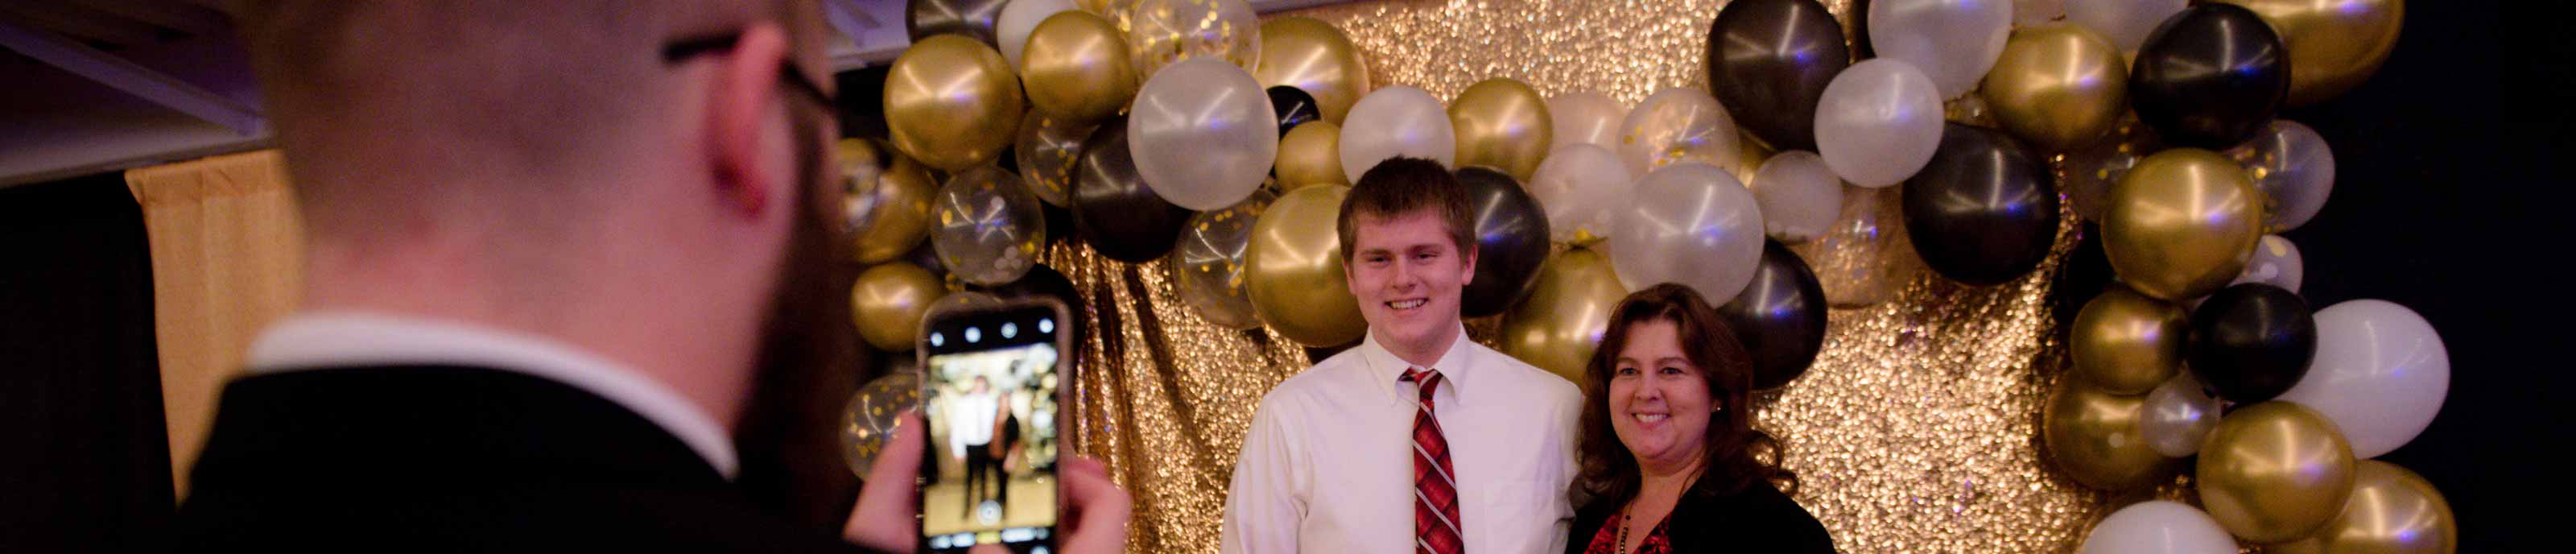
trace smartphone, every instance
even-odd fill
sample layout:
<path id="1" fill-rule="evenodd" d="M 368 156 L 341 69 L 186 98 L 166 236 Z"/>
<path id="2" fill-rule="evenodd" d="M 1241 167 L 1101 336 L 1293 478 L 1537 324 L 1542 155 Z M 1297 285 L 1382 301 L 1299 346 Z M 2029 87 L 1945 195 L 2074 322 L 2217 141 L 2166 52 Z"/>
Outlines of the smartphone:
<path id="1" fill-rule="evenodd" d="M 918 352 L 921 359 L 921 410 L 929 430 L 919 485 L 920 552 L 964 552 L 979 545 L 997 545 L 1017 554 L 1048 554 L 1057 549 L 1058 523 L 1062 516 L 1058 461 L 1066 427 L 1065 392 L 1072 367 L 1067 307 L 1055 299 L 1036 298 L 938 313 L 925 319 Z"/>

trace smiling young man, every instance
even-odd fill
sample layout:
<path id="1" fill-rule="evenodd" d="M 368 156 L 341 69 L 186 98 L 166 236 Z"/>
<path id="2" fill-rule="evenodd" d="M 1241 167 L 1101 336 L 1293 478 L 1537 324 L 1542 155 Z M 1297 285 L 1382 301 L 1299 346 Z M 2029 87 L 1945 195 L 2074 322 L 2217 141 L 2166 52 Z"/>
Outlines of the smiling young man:
<path id="1" fill-rule="evenodd" d="M 1468 340 L 1460 319 L 1461 288 L 1476 278 L 1473 215 L 1464 186 L 1436 162 L 1398 157 L 1373 167 L 1361 177 L 1341 206 L 1338 228 L 1349 285 L 1370 328 L 1363 342 L 1282 383 L 1262 399 L 1232 478 L 1221 541 L 1222 552 L 1261 554 L 1308 552 L 1483 554 L 1559 552 L 1572 514 L 1565 492 L 1574 472 L 1572 438 L 1580 397 L 1572 383 Z"/>

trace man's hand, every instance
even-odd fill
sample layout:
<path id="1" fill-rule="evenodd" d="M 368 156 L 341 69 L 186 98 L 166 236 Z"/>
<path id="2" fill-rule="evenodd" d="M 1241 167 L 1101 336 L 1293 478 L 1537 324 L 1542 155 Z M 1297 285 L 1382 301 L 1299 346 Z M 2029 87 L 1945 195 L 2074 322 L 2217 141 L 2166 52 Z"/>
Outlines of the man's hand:
<path id="1" fill-rule="evenodd" d="M 845 538 L 856 544 L 891 553 L 916 552 L 918 496 L 915 486 L 927 440 L 918 432 L 925 424 L 916 411 L 901 416 L 878 457 L 871 465 L 860 498 L 845 528 Z M 1103 464 L 1087 458 L 1069 457 L 1060 464 L 1059 476 L 1066 501 L 1061 548 L 1067 554 L 1109 554 L 1123 551 L 1131 508 L 1129 496 L 1110 479 Z"/>

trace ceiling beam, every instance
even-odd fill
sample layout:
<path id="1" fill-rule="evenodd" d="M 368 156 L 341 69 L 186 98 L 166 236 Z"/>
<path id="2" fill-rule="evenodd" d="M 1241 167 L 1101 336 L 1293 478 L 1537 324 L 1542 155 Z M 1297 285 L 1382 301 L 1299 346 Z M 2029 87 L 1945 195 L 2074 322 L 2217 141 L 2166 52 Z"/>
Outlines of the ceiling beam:
<path id="1" fill-rule="evenodd" d="M 0 46 L 143 99 L 225 127 L 244 137 L 259 135 L 266 129 L 266 120 L 258 109 L 211 92 L 178 78 L 46 31 L 0 21 Z"/>

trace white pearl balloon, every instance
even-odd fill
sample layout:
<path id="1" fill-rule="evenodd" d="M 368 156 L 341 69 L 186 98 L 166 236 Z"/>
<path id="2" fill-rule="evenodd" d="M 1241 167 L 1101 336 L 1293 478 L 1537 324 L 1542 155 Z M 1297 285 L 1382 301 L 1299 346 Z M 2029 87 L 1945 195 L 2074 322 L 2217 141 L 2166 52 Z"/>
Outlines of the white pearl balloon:
<path id="1" fill-rule="evenodd" d="M 2220 418 L 2222 406 L 2217 399 L 2208 395 L 2201 384 L 2186 371 L 2151 389 L 2144 400 L 2138 424 L 2141 436 L 2145 438 L 2149 446 L 2165 456 L 2179 458 L 2196 454 Z"/>
<path id="2" fill-rule="evenodd" d="M 2042 25 L 2065 18 L 2066 0 L 2014 0 L 2013 13 L 2014 26 L 2021 27 Z"/>
<path id="3" fill-rule="evenodd" d="M 2375 458 L 2401 447 L 2423 431 L 2438 412 L 2447 393 L 2450 369 L 2447 351 L 2440 336 L 2420 315 L 2396 303 L 2366 299 L 2340 303 L 2314 312 L 2318 348 L 2303 378 L 2278 398 L 2312 408 L 2336 423 L 2350 442 L 2355 459 Z"/>
<path id="4" fill-rule="evenodd" d="M 1762 215 L 1752 195 L 1727 171 L 1704 163 L 1682 162 L 1660 168 L 1639 179 L 1630 212 L 1604 248 L 1624 286 L 1632 291 L 1667 281 L 1690 286 L 1706 298 L 1734 298 L 1753 278 L 1764 244 Z"/>
<path id="5" fill-rule="evenodd" d="M 1867 25 L 1871 46 L 1880 58 L 1907 62 L 1930 77 L 1944 99 L 1958 97 L 1972 90 L 1999 59 L 2013 22 L 2013 0 L 1872 0 L 1867 12 Z"/>
<path id="6" fill-rule="evenodd" d="M 1825 164 L 1820 156 L 1811 152 L 1793 150 L 1776 154 L 1762 164 L 1749 184 L 1764 216 L 1767 235 L 1786 244 L 1803 243 L 1820 237 L 1835 221 L 1841 210 L 1843 185 L 1841 180 Z"/>
<path id="7" fill-rule="evenodd" d="M 2064 10 L 2068 21 L 2095 31 L 2125 52 L 2136 52 L 2150 33 L 2165 20 L 2185 9 L 2188 0 L 2065 0 Z"/>
<path id="8" fill-rule="evenodd" d="M 1551 152 L 1570 144 L 1589 143 L 1614 152 L 1617 147 L 1621 123 L 1629 110 L 1607 94 L 1587 90 L 1564 93 L 1547 99 L 1546 105 L 1551 116 L 1553 133 Z"/>
<path id="9" fill-rule="evenodd" d="M 2258 283 L 2270 284 L 2294 293 L 2299 292 L 2303 279 L 2303 258 L 2294 243 L 2277 235 L 2266 235 L 2261 238 L 2243 272 L 2229 284 Z"/>
<path id="10" fill-rule="evenodd" d="M 2244 165 L 2267 200 L 2265 224 L 2268 231 L 2279 232 L 2297 228 L 2312 219 L 2322 208 L 2333 187 L 2335 176 L 2335 160 L 2328 142 L 2310 127 L 2293 121 L 2275 120 L 2261 133 L 2246 143 L 2230 149 L 2226 154 Z"/>
<path id="11" fill-rule="evenodd" d="M 1634 194 L 1634 177 L 1622 160 L 1608 149 L 1589 143 L 1575 143 L 1556 148 L 1539 164 L 1526 189 L 1545 211 L 1553 239 L 1560 242 L 1574 242 L 1585 237 L 1605 238 L 1613 235 Z"/>
<path id="12" fill-rule="evenodd" d="M 1156 194 L 1176 205 L 1195 211 L 1224 209 L 1248 197 L 1261 186 L 1276 157 L 1279 136 L 1273 109 L 1259 82 L 1241 68 L 1216 57 L 1198 57 L 1175 63 L 1154 74 L 1139 90 L 1127 122 L 1130 151 L 1139 174 Z"/>
<path id="13" fill-rule="evenodd" d="M 1863 61 L 1844 70 L 1829 83 L 1819 102 L 1815 125 L 1820 156 L 1837 175 L 1857 186 L 1876 188 L 1891 186 L 1921 170 L 1931 158 L 1940 141 L 1944 116 L 1940 98 L 1928 76 L 1905 62 L 1882 58 Z"/>
<path id="14" fill-rule="evenodd" d="M 1000 13 L 996 22 L 995 31 L 999 49 L 1014 70 L 1019 69 L 1028 36 L 1039 23 L 1053 14 L 1076 9 L 1071 0 L 1009 0 Z"/>
<path id="15" fill-rule="evenodd" d="M 2177 502 L 2157 500 L 2130 505 L 2114 512 L 2094 526 L 2078 550 L 2079 554 L 2232 554 L 2239 551 L 2236 542 L 2215 520 L 2199 509 Z"/>
<path id="16" fill-rule="evenodd" d="M 1344 172 L 1350 182 L 1356 183 L 1364 173 L 1386 159 L 1400 156 L 1434 160 L 1443 166 L 1453 168 L 1456 146 L 1452 124 L 1440 99 L 1421 89 L 1400 85 L 1381 88 L 1369 93 L 1354 104 L 1345 119 L 1338 146 Z"/>

